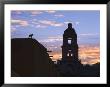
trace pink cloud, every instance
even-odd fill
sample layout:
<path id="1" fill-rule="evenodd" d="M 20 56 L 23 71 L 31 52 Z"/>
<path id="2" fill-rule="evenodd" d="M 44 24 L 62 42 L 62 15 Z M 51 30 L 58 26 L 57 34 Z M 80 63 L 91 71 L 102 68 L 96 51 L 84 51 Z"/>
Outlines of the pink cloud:
<path id="1" fill-rule="evenodd" d="M 16 30 L 15 26 L 14 28 L 13 26 L 11 29 L 11 32 L 15 32 Z"/>
<path id="2" fill-rule="evenodd" d="M 71 23 L 71 21 L 65 21 L 67 22 L 63 22 L 66 24 Z"/>
<path id="3" fill-rule="evenodd" d="M 78 35 L 80 36 L 95 36 L 100 34 L 97 33 L 87 33 L 83 34 Z"/>
<path id="4" fill-rule="evenodd" d="M 44 12 L 51 13 L 55 13 L 57 11 L 53 10 L 48 10 Z"/>
<path id="5" fill-rule="evenodd" d="M 63 26 L 63 23 L 59 23 L 55 21 L 43 20 L 41 20 L 38 22 L 46 25 L 48 25 L 56 27 Z"/>
<path id="6" fill-rule="evenodd" d="M 26 21 L 21 21 L 20 24 L 22 26 L 28 26 L 28 22 Z"/>
<path id="7" fill-rule="evenodd" d="M 14 24 L 17 25 L 24 26 L 28 26 L 28 24 L 29 26 L 28 21 L 22 20 L 11 20 L 11 24 L 14 25 Z"/>
<path id="8" fill-rule="evenodd" d="M 53 16 L 57 17 L 64 17 L 64 15 L 60 14 L 57 14 Z"/>
<path id="9" fill-rule="evenodd" d="M 15 10 L 12 12 L 15 12 L 17 14 L 21 14 L 23 12 L 19 10 Z"/>
<path id="10" fill-rule="evenodd" d="M 48 39 L 63 39 L 63 37 L 61 36 L 58 36 L 54 37 L 48 37 Z"/>
<path id="11" fill-rule="evenodd" d="M 36 28 L 46 28 L 48 26 L 38 24 L 37 26 L 36 24 Z"/>
<path id="12" fill-rule="evenodd" d="M 35 16 L 43 13 L 42 11 L 38 11 L 32 10 L 34 11 L 29 11 L 31 12 L 31 16 Z"/>

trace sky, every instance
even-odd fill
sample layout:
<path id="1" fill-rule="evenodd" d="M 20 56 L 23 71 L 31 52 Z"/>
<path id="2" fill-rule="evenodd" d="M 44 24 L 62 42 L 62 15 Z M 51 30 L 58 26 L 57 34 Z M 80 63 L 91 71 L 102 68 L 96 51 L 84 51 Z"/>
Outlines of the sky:
<path id="1" fill-rule="evenodd" d="M 67 29 L 67 25 L 68 23 L 72 23 L 73 27 L 75 30 L 77 34 L 78 43 L 79 47 L 79 58 L 83 64 L 93 64 L 99 62 L 100 62 L 100 23 L 100 11 L 98 10 L 12 10 L 11 13 L 11 38 L 27 38 L 29 34 L 35 34 L 32 36 L 47 48 L 47 49 L 53 51 L 48 55 L 52 55 L 53 56 L 52 60 L 57 60 L 61 59 L 62 55 L 61 46 L 62 46 L 63 34 L 66 29 Z"/>

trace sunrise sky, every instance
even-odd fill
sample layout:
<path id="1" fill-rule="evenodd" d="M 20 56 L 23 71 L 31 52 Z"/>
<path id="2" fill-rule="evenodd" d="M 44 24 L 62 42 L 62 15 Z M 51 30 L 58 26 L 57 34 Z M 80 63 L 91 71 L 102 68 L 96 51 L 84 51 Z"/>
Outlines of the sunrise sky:
<path id="1" fill-rule="evenodd" d="M 62 40 L 64 31 L 67 27 L 67 25 L 70 21 L 73 25 L 73 27 L 74 27 L 78 37 L 79 53 L 79 58 L 83 64 L 93 64 L 99 62 L 100 62 L 100 11 L 96 10 L 89 11 L 79 10 L 80 11 L 72 10 L 41 10 L 20 10 L 16 10 L 11 11 L 11 38 L 27 38 L 29 34 L 33 33 L 34 34 L 33 38 L 34 38 L 44 45 L 47 49 L 52 51 L 53 52 L 49 55 L 53 55 L 52 61 L 53 60 L 57 60 L 62 58 L 62 50 L 61 52 Z"/>

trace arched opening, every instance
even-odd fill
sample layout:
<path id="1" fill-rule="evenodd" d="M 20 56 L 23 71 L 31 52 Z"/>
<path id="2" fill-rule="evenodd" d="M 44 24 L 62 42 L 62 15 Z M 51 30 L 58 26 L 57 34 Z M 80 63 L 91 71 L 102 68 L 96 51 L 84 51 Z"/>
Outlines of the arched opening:
<path id="1" fill-rule="evenodd" d="M 71 40 L 68 40 L 68 44 L 71 44 Z"/>
<path id="2" fill-rule="evenodd" d="M 72 38 L 68 38 L 68 44 L 72 44 Z"/>

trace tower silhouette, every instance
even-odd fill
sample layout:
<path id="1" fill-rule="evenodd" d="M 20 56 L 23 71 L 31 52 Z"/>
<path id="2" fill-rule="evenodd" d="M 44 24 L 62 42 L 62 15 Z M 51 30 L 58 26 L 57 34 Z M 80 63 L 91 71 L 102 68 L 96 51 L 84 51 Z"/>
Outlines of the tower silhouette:
<path id="1" fill-rule="evenodd" d="M 77 39 L 77 35 L 74 28 L 72 28 L 72 23 L 68 23 L 68 27 L 64 32 L 63 36 L 63 40 L 62 53 L 62 61 L 64 61 L 68 63 L 74 63 L 72 62 L 76 63 L 79 62 L 78 59 L 78 48 Z"/>

